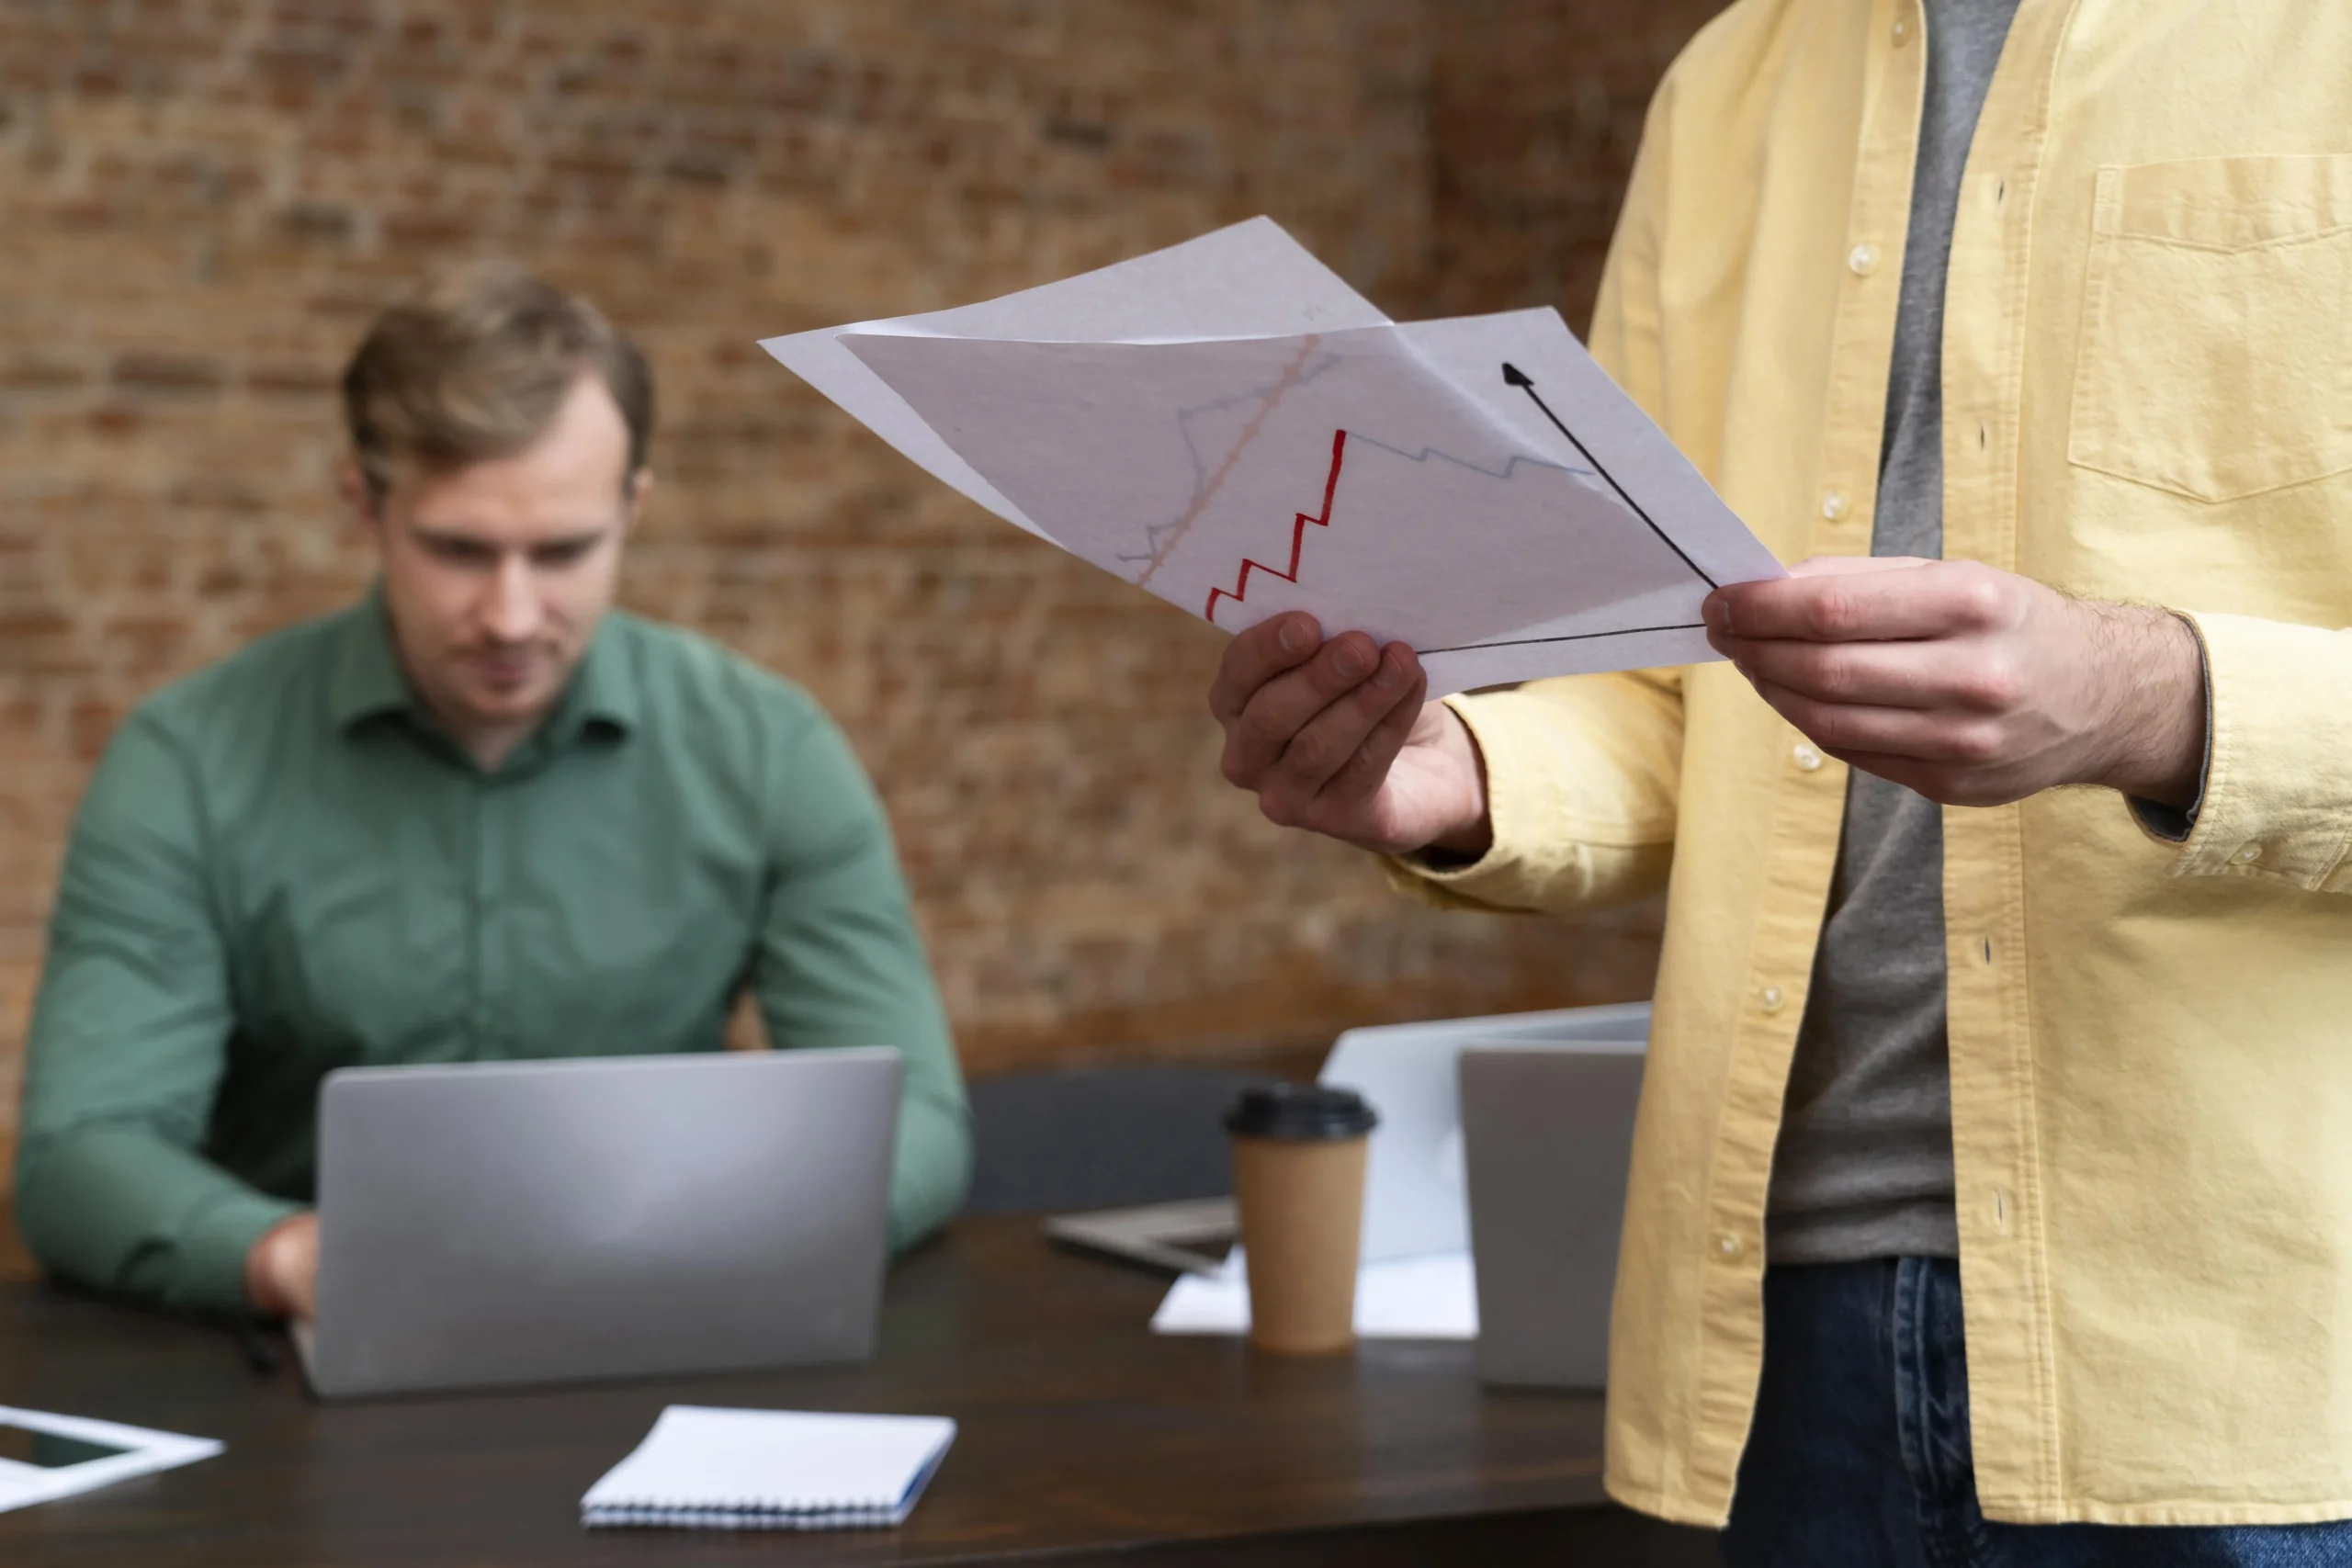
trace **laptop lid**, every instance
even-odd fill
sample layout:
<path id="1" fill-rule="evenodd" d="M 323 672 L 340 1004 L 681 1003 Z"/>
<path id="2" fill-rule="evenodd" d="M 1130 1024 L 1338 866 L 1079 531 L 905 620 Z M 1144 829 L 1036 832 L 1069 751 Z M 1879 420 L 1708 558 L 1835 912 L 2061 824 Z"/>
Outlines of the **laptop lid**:
<path id="1" fill-rule="evenodd" d="M 1322 1083 L 1356 1089 L 1381 1117 L 1368 1147 L 1362 1256 L 1365 1261 L 1467 1250 L 1470 1232 L 1464 1171 L 1464 1144 L 1455 1058 L 1469 1042 L 1555 1043 L 1642 1040 L 1649 1033 L 1650 1006 L 1645 1002 L 1352 1029 L 1340 1034 L 1318 1077 Z"/>
<path id="2" fill-rule="evenodd" d="M 876 1048 L 356 1068 L 329 1074 L 320 1098 L 320 1310 L 308 1359 L 314 1391 L 334 1396 L 851 1360 L 872 1353 L 886 1253 L 888 1199 L 901 1068 L 896 1050 Z"/>
<path id="3" fill-rule="evenodd" d="M 1481 1380 L 1495 1385 L 1599 1389 L 1606 1384 L 1609 1320 L 1644 1055 L 1643 1043 L 1634 1042 L 1473 1045 L 1458 1055 L 1479 1330 L 1476 1359 Z"/>

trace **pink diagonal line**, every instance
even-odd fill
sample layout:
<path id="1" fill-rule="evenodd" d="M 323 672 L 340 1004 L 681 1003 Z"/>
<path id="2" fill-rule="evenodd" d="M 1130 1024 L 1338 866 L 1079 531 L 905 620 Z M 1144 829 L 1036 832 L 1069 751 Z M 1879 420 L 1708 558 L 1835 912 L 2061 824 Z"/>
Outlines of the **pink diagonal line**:
<path id="1" fill-rule="evenodd" d="M 1244 557 L 1232 591 L 1213 587 L 1206 603 L 1204 615 L 1213 625 L 1219 599 L 1245 602 L 1250 573 L 1253 569 L 1296 584 L 1305 529 L 1309 525 L 1329 527 L 1336 487 L 1342 469 L 1346 431 L 1335 431 L 1330 466 L 1319 514 L 1296 513 L 1287 570 Z"/>

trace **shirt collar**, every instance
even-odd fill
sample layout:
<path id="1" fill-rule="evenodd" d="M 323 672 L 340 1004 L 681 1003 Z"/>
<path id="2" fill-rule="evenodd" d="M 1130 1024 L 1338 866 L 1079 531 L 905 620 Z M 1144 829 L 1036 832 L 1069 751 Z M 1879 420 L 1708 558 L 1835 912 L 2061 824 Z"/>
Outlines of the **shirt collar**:
<path id="1" fill-rule="evenodd" d="M 328 684 L 331 720 L 339 731 L 346 731 L 371 718 L 412 710 L 413 697 L 394 652 L 387 615 L 379 590 L 372 589 L 364 600 L 346 613 Z"/>
<path id="2" fill-rule="evenodd" d="M 559 744 L 569 744 L 589 731 L 600 729 L 623 737 L 639 728 L 641 712 L 639 688 L 628 656 L 621 612 L 606 612 L 563 695 L 543 728 L 542 736 Z"/>
<path id="3" fill-rule="evenodd" d="M 379 586 L 349 612 L 329 678 L 330 719 L 338 731 L 346 733 L 368 720 L 398 714 L 438 730 L 415 699 L 399 662 Z M 641 718 L 640 696 L 617 623 L 625 617 L 617 611 L 605 615 L 565 692 L 534 741 L 568 745 L 594 728 L 626 736 L 637 728 Z"/>

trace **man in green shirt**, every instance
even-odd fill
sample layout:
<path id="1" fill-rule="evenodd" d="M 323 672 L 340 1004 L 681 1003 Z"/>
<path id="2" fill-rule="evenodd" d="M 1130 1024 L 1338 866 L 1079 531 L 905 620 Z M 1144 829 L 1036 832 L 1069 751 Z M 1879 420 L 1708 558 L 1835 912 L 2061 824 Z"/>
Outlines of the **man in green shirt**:
<path id="1" fill-rule="evenodd" d="M 378 320 L 344 379 L 353 448 L 343 488 L 379 554 L 379 588 L 345 612 L 278 633 L 148 699 L 115 736 L 84 799 L 67 855 L 31 1036 L 15 1192 L 24 1238 L 57 1277 L 188 1311 L 310 1314 L 316 1286 L 315 1101 L 322 1077 L 342 1066 L 718 1050 L 737 992 L 750 987 L 779 1048 L 893 1044 L 906 1062 L 889 1216 L 899 1247 L 944 1222 L 962 1199 L 971 1152 L 963 1087 L 880 805 L 842 735 L 807 694 L 697 637 L 610 609 L 623 544 L 646 499 L 653 392 L 645 361 L 590 305 L 515 270 L 463 273 Z"/>

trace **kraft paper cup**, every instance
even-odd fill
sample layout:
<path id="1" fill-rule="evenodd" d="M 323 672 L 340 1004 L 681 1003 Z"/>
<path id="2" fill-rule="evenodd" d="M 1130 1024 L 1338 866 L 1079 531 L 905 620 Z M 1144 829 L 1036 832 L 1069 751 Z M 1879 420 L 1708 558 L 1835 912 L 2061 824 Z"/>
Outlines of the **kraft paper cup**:
<path id="1" fill-rule="evenodd" d="M 1227 1116 L 1251 1310 L 1250 1340 L 1260 1349 L 1283 1354 L 1328 1354 L 1353 1346 L 1353 1306 L 1360 1247 L 1368 1134 L 1377 1119 L 1360 1096 L 1349 1090 L 1282 1084 L 1244 1091 Z"/>

